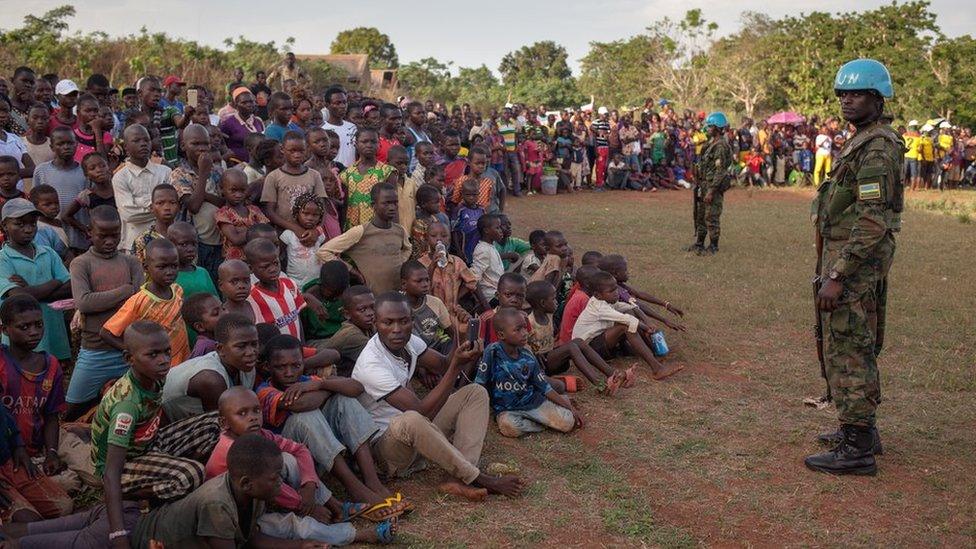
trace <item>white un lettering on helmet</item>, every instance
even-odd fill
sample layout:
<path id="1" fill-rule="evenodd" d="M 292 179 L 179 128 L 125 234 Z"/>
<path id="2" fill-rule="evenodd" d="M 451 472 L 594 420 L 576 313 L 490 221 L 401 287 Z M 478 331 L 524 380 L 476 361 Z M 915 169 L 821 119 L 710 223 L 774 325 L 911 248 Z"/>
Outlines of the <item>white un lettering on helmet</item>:
<path id="1" fill-rule="evenodd" d="M 849 73 L 843 76 L 844 83 L 849 84 L 855 84 L 858 82 L 860 75 L 857 73 Z"/>

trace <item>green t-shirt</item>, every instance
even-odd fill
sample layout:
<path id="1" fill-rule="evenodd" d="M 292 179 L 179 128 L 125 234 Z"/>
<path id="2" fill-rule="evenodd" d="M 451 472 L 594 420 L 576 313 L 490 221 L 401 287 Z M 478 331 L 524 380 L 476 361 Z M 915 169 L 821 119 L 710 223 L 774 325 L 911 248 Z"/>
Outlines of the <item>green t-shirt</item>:
<path id="1" fill-rule="evenodd" d="M 249 524 L 242 524 L 231 489 L 229 473 L 225 472 L 209 480 L 184 498 L 157 508 L 140 517 L 131 537 L 133 547 L 147 547 L 150 540 L 155 540 L 167 548 L 209 548 L 205 538 L 213 538 L 232 541 L 235 547 L 243 547 L 257 532 L 257 523 L 266 508 L 264 502 L 253 499 Z"/>
<path id="2" fill-rule="evenodd" d="M 528 242 L 519 238 L 509 237 L 505 243 L 495 242 L 494 245 L 499 254 L 504 254 L 510 252 L 514 252 L 523 255 L 532 249 Z M 510 266 L 511 262 L 507 260 L 503 259 L 503 266 L 507 271 Z"/>
<path id="3" fill-rule="evenodd" d="M 196 266 L 194 271 L 178 271 L 177 277 L 175 283 L 183 289 L 184 300 L 194 293 L 208 293 L 215 296 L 220 301 L 220 297 L 211 277 L 206 269 Z M 189 346 L 192 349 L 195 344 L 197 335 L 191 326 L 187 323 L 186 325 L 188 334 Z"/>
<path id="4" fill-rule="evenodd" d="M 338 332 L 343 322 L 342 304 L 340 298 L 331 300 L 321 300 L 328 314 L 328 318 L 323 321 L 308 307 L 304 307 L 299 314 L 306 341 L 328 339 Z M 302 292 L 307 292 L 313 287 L 319 284 L 318 278 L 308 281 L 302 288 Z"/>
<path id="5" fill-rule="evenodd" d="M 152 391 L 143 389 L 133 375 L 131 368 L 106 393 L 97 407 L 91 426 L 92 444 L 91 456 L 96 475 L 102 476 L 109 444 L 127 449 L 126 459 L 144 455 L 155 439 L 159 426 L 161 411 L 161 397 L 162 383 L 158 383 Z"/>

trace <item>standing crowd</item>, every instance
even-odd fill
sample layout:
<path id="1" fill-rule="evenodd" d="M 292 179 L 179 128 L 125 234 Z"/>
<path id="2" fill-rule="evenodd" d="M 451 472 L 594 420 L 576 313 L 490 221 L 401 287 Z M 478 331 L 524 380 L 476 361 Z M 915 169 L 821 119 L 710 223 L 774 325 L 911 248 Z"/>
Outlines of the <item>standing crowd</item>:
<path id="1" fill-rule="evenodd" d="M 608 398 L 637 384 L 639 367 L 661 381 L 682 368 L 662 361 L 669 351 L 661 327 L 684 331 L 681 308 L 629 283 L 627 258 L 606 250 L 577 254 L 557 227 L 525 228 L 521 239 L 505 211 L 507 197 L 582 188 L 672 189 L 688 179 L 678 146 L 652 134 L 648 145 L 628 115 L 611 125 L 611 113 L 602 108 L 594 121 L 566 112 L 544 125 L 509 108 L 484 119 L 462 107 L 456 115 L 418 102 L 383 103 L 334 86 L 315 96 L 290 83 L 303 73 L 287 58 L 277 75 L 288 92 L 230 84 L 228 104 L 213 114 L 214 93 L 173 76 L 142 78 L 118 93 L 103 75 L 91 75 L 84 88 L 19 67 L 0 91 L 0 361 L 0 514 L 3 536 L 23 547 L 161 547 L 208 546 L 306 547 L 394 541 L 399 521 L 416 510 L 413 500 L 395 489 L 397 480 L 432 464 L 444 472 L 437 490 L 466 500 L 520 496 L 527 480 L 502 464 L 481 465 L 481 456 L 492 421 L 502 436 L 517 437 L 546 429 L 567 432 L 584 425 L 583 414 L 568 396 L 590 385 Z M 92 487 L 103 489 L 102 504 L 75 509 L 75 494 Z M 611 360 L 634 355 L 637 365 L 622 370 Z"/>

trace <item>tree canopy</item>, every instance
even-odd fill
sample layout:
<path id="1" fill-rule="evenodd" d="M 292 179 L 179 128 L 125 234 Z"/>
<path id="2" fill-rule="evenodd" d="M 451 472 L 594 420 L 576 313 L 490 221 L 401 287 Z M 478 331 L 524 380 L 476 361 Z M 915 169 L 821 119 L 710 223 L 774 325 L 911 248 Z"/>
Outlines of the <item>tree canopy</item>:
<path id="1" fill-rule="evenodd" d="M 390 40 L 389 36 L 372 27 L 359 27 L 339 32 L 331 44 L 331 54 L 368 54 L 371 68 L 397 68 L 399 64 L 396 48 Z"/>

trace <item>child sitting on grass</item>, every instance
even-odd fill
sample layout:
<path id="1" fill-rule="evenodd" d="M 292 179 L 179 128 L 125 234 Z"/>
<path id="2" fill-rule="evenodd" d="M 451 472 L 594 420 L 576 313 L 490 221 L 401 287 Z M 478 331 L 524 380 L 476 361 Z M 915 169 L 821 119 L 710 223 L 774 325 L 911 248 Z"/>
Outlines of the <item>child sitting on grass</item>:
<path id="1" fill-rule="evenodd" d="M 448 253 L 451 244 L 448 225 L 438 222 L 431 225 L 428 230 L 427 252 L 419 258 L 419 262 L 427 268 L 431 281 L 430 294 L 440 299 L 449 311 L 457 312 L 456 308 L 464 303 L 467 310 L 482 311 L 489 309 L 488 301 L 478 287 L 476 277 L 460 257 Z M 454 314 L 456 326 L 462 331 L 468 315 Z"/>
<path id="2" fill-rule="evenodd" d="M 348 377 L 351 373 L 361 352 L 375 332 L 374 328 L 375 310 L 375 300 L 373 292 L 364 285 L 351 286 L 344 291 L 341 298 L 345 320 L 336 334 L 328 340 L 327 346 L 339 352 L 340 360 L 336 368 L 338 375 Z"/>
<path id="3" fill-rule="evenodd" d="M 480 315 L 480 329 L 479 336 L 485 347 L 498 340 L 492 322 L 493 317 L 499 308 L 510 307 L 523 312 L 525 308 L 525 299 L 527 283 L 524 277 L 516 273 L 504 273 L 500 278 L 498 284 L 498 291 L 496 295 L 497 305 L 494 309 L 486 311 Z"/>
<path id="4" fill-rule="evenodd" d="M 287 257 L 287 266 L 284 273 L 300 286 L 317 277 L 321 265 L 316 256 L 316 251 L 327 240 L 322 225 L 324 208 L 320 198 L 313 193 L 303 193 L 295 199 L 292 214 L 298 226 L 305 230 L 307 236 L 301 239 L 291 228 L 281 232 L 280 239 L 285 246 Z"/>
<path id="5" fill-rule="evenodd" d="M 601 271 L 594 274 L 590 279 L 590 287 L 592 294 L 586 306 L 575 323 L 572 334 L 573 339 L 581 339 L 604 357 L 612 357 L 625 340 L 631 350 L 651 368 L 653 378 L 659 381 L 682 370 L 683 366 L 663 366 L 657 360 L 641 334 L 650 337 L 653 329 L 633 315 L 636 305 L 620 302 L 616 279 L 609 273 Z"/>
<path id="6" fill-rule="evenodd" d="M 436 223 L 442 223 L 447 226 L 449 222 L 447 215 L 441 211 L 441 201 L 442 197 L 438 189 L 430 185 L 421 185 L 417 190 L 415 198 L 417 203 L 416 215 L 411 228 L 410 240 L 412 248 L 411 259 L 417 259 L 429 253 L 427 236 L 430 226 Z"/>
<path id="7" fill-rule="evenodd" d="M 298 338 L 302 337 L 300 311 L 307 305 L 295 282 L 282 275 L 278 253 L 278 249 L 272 241 L 264 238 L 259 238 L 249 242 L 245 247 L 245 258 L 257 280 L 251 289 L 247 301 L 251 306 L 254 318 L 259 322 L 266 322 L 276 325 L 282 333 Z"/>
<path id="8" fill-rule="evenodd" d="M 501 435 L 509 437 L 519 437 L 527 433 L 540 432 L 547 427 L 564 433 L 572 430 L 574 426 L 583 427 L 583 420 L 568 398 L 556 392 L 546 379 L 536 358 L 527 347 L 528 327 L 524 313 L 512 307 L 500 307 L 491 322 L 499 340 L 485 348 L 474 382 L 487 388 Z"/>
<path id="9" fill-rule="evenodd" d="M 66 515 L 71 512 L 72 500 L 65 488 L 54 479 L 64 466 L 59 457 L 59 414 L 65 411 L 63 372 L 57 359 L 47 353 L 34 351 L 41 339 L 45 328 L 40 305 L 32 296 L 22 294 L 7 298 L 0 307 L 0 323 L 9 345 L 0 345 L 0 385 L 3 391 L 0 451 L 0 492 L 11 500 L 9 506 L 3 513 L 3 519 L 24 522 Z"/>
<path id="10" fill-rule="evenodd" d="M 255 317 L 253 310 L 248 300 L 252 286 L 251 281 L 251 269 L 245 261 L 234 259 L 224 260 L 218 269 L 218 284 L 220 291 L 224 298 L 221 312 L 241 314 L 254 321 Z"/>
<path id="11" fill-rule="evenodd" d="M 256 434 L 276 444 L 285 458 L 281 488 L 274 501 L 277 507 L 315 520 L 318 524 L 309 524 L 318 532 L 330 536 L 329 541 L 336 542 L 332 535 L 339 534 L 352 527 L 346 523 L 366 512 L 370 506 L 364 503 L 340 502 L 319 479 L 311 452 L 305 445 L 262 428 L 262 406 L 256 394 L 246 387 L 231 387 L 221 395 L 218 404 L 222 432 L 206 465 L 206 479 L 212 478 L 226 472 L 228 451 L 235 441 L 248 434 Z M 315 539 L 323 539 L 319 534 Z"/>
<path id="12" fill-rule="evenodd" d="M 475 247 L 471 263 L 471 271 L 475 276 L 477 283 L 477 288 L 490 303 L 495 297 L 498 290 L 499 279 L 504 273 L 504 266 L 500 255 L 493 244 L 502 238 L 501 225 L 498 216 L 489 214 L 481 217 L 478 221 L 478 229 L 481 239 Z"/>
<path id="13" fill-rule="evenodd" d="M 567 300 L 560 323 L 558 338 L 558 344 L 565 344 L 573 340 L 572 333 L 574 327 L 579 316 L 586 307 L 591 292 L 590 288 L 591 278 L 601 270 L 590 263 L 590 265 L 582 265 L 576 270 L 574 288 Z"/>
<path id="14" fill-rule="evenodd" d="M 494 244 L 499 253 L 502 258 L 504 267 L 506 271 L 518 271 L 521 266 L 524 256 L 532 250 L 532 248 L 527 241 L 512 236 L 512 224 L 510 218 L 505 214 L 499 214 L 501 223 L 502 239 Z"/>
<path id="15" fill-rule="evenodd" d="M 326 347 L 327 340 L 338 332 L 343 321 L 341 295 L 349 287 L 350 279 L 349 270 L 343 262 L 338 260 L 334 260 L 322 264 L 319 270 L 318 277 L 308 281 L 301 289 L 308 305 L 300 314 L 306 344 L 318 348 Z"/>
<path id="16" fill-rule="evenodd" d="M 381 505 L 394 495 L 379 479 L 369 442 L 379 430 L 369 414 L 356 398 L 364 390 L 359 382 L 347 377 L 332 376 L 324 378 L 305 375 L 301 343 L 290 336 L 279 335 L 269 340 L 262 350 L 260 360 L 269 377 L 256 389 L 263 411 L 264 423 L 271 431 L 307 446 L 321 471 L 327 472 L 340 481 L 349 495 L 357 501 L 372 504 L 366 517 L 376 521 L 388 519 L 401 513 L 413 505 L 399 499 L 396 505 Z M 350 468 L 347 458 L 355 460 L 362 475 L 362 480 Z"/>
<path id="17" fill-rule="evenodd" d="M 580 340 L 572 340 L 557 346 L 555 342 L 555 328 L 553 316 L 556 310 L 556 292 L 554 287 L 546 281 L 535 281 L 528 284 L 525 299 L 533 310 L 528 316 L 529 327 L 528 346 L 536 356 L 545 374 L 551 376 L 565 373 L 568 369 L 571 361 L 591 384 L 598 387 L 605 382 L 605 387 L 600 390 L 611 397 L 627 380 L 627 375 L 634 376 L 632 369 L 625 372 L 617 371 L 586 343 Z"/>
<path id="18" fill-rule="evenodd" d="M 154 239 L 165 239 L 168 228 L 175 221 L 180 209 L 179 197 L 176 188 L 167 183 L 155 186 L 151 193 L 151 199 L 150 210 L 155 219 L 154 224 L 134 239 L 131 252 L 143 265 L 146 259 L 145 255 L 146 246 Z"/>
<path id="19" fill-rule="evenodd" d="M 430 276 L 427 268 L 417 261 L 412 260 L 406 262 L 401 268 L 402 291 L 407 297 L 413 313 L 413 334 L 420 337 L 429 347 L 447 356 L 453 348 L 452 329 L 454 325 L 452 314 L 447 308 L 442 300 L 430 294 Z"/>
<path id="20" fill-rule="evenodd" d="M 212 294 L 200 292 L 188 295 L 184 300 L 181 310 L 181 314 L 187 326 L 197 334 L 195 343 L 189 358 L 195 358 L 207 354 L 216 350 L 216 342 L 214 332 L 217 323 L 223 311 L 220 301 Z"/>
<path id="21" fill-rule="evenodd" d="M 599 268 L 613 275 L 618 284 L 619 299 L 624 302 L 635 304 L 644 314 L 661 322 L 670 328 L 680 331 L 687 331 L 682 324 L 674 322 L 663 316 L 657 314 L 648 304 L 663 306 L 668 312 L 682 317 L 684 312 L 667 301 L 663 301 L 641 290 L 636 289 L 627 284 L 629 280 L 628 268 L 626 260 L 623 256 L 616 254 L 610 254 L 601 257 L 598 263 Z"/>
<path id="22" fill-rule="evenodd" d="M 531 253 L 526 254 L 520 269 L 520 274 L 527 277 L 531 277 L 540 266 L 547 253 L 545 241 L 546 232 L 539 229 L 532 231 L 529 235 L 528 241 L 531 249 Z"/>
<path id="23" fill-rule="evenodd" d="M 173 243 L 163 237 L 149 242 L 145 249 L 145 257 L 144 268 L 148 276 L 148 280 L 137 293 L 131 296 L 114 315 L 105 322 L 100 333 L 103 340 L 117 350 L 126 351 L 122 336 L 128 326 L 138 320 L 150 320 L 165 328 L 171 342 L 171 365 L 175 366 L 186 360 L 190 353 L 186 326 L 180 313 L 183 297 L 182 288 L 175 283 L 178 271 L 179 259 L 177 249 Z"/>
<path id="24" fill-rule="evenodd" d="M 245 176 L 241 170 L 226 170 L 221 174 L 220 185 L 226 204 L 216 211 L 215 220 L 222 237 L 223 259 L 243 259 L 243 247 L 247 240 L 246 235 L 248 228 L 257 224 L 270 222 L 258 206 L 251 204 L 247 202 L 247 184 Z"/>

